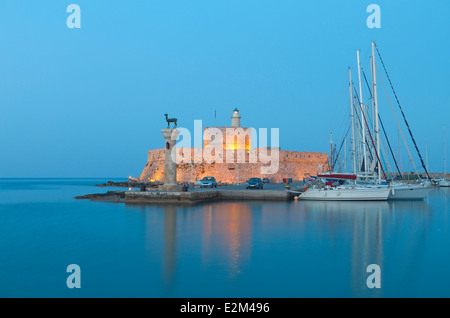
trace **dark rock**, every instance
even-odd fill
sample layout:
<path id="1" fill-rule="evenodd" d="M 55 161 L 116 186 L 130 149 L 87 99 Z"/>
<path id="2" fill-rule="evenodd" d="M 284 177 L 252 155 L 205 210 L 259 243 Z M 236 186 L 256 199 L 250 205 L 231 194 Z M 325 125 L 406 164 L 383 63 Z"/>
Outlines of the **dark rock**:
<path id="1" fill-rule="evenodd" d="M 102 200 L 117 200 L 124 199 L 125 197 L 125 191 L 107 191 L 109 192 L 103 193 L 89 194 L 81 196 L 77 196 L 73 198 L 78 199 L 86 199 L 97 200 L 101 199 Z"/>

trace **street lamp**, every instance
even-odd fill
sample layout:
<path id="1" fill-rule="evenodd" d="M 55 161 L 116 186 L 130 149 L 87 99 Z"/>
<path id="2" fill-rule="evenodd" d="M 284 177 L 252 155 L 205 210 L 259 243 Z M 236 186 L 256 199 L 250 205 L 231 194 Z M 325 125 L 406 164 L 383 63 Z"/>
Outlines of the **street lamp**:
<path id="1" fill-rule="evenodd" d="M 238 186 L 240 184 L 239 179 L 239 163 L 237 166 L 237 180 Z"/>
<path id="2" fill-rule="evenodd" d="M 191 158 L 191 183 L 193 183 L 193 161 Z"/>

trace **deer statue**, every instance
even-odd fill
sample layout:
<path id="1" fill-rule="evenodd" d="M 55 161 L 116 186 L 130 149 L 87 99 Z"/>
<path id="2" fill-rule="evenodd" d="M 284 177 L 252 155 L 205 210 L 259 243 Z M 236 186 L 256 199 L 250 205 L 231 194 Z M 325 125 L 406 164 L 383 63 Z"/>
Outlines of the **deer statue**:
<path id="1" fill-rule="evenodd" d="M 177 118 L 168 118 L 168 114 L 167 113 L 163 115 L 166 117 L 167 124 L 168 122 L 168 127 L 166 128 L 170 128 L 170 123 L 173 122 L 174 124 L 174 128 L 178 127 L 177 126 Z"/>

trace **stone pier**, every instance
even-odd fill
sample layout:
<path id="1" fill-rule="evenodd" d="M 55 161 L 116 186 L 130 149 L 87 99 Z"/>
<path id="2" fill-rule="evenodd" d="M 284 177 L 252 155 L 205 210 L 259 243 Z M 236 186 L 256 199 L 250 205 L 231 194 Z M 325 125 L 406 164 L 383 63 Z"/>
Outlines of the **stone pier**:
<path id="1" fill-rule="evenodd" d="M 125 203 L 182 203 L 191 204 L 208 202 L 213 201 L 244 201 L 248 200 L 252 201 L 290 201 L 293 199 L 293 195 L 282 188 L 278 190 L 210 190 L 186 192 L 172 192 L 150 191 L 143 192 L 137 191 L 129 191 L 125 192 Z"/>
<path id="2" fill-rule="evenodd" d="M 168 128 L 166 129 L 162 129 L 161 131 L 165 140 L 164 163 L 164 178 L 163 180 L 164 184 L 159 186 L 159 191 L 181 191 L 181 187 L 177 183 L 177 167 L 176 160 L 173 160 L 172 155 L 172 151 L 176 155 L 176 140 L 180 134 L 180 130 Z"/>

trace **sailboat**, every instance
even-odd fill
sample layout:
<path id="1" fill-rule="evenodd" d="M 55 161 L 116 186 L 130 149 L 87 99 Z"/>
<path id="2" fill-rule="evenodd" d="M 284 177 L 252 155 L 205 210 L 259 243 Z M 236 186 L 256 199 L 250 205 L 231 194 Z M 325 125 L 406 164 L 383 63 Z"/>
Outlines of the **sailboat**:
<path id="1" fill-rule="evenodd" d="M 441 187 L 450 187 L 450 180 L 448 179 L 441 179 L 440 181 L 439 179 L 439 184 L 437 184 Z"/>
<path id="2" fill-rule="evenodd" d="M 372 83 L 373 99 L 372 97 L 373 105 L 373 114 L 375 122 L 374 131 L 376 146 L 375 150 L 375 143 L 373 144 L 374 150 L 377 155 L 377 161 L 372 166 L 377 166 L 378 178 L 374 177 L 370 186 L 370 180 L 368 186 L 375 188 L 390 188 L 390 193 L 387 200 L 420 200 L 425 198 L 431 188 L 428 183 L 422 182 L 414 184 L 409 184 L 401 181 L 394 182 L 392 181 L 388 184 L 382 184 L 381 179 L 381 171 L 383 171 L 384 176 L 387 181 L 380 159 L 380 145 L 379 122 L 378 107 L 377 90 L 376 61 L 375 52 L 376 44 L 372 41 L 372 54 L 371 63 Z M 410 131 L 411 136 L 412 138 L 412 133 Z"/>
<path id="3" fill-rule="evenodd" d="M 446 179 L 446 162 L 445 139 L 445 126 L 444 128 L 444 133 L 443 131 L 444 141 L 444 177 L 440 180 L 439 181 L 438 185 L 441 187 L 450 187 L 450 180 L 448 179 Z"/>
<path id="4" fill-rule="evenodd" d="M 324 185 L 322 181 L 299 195 L 299 199 L 310 200 L 417 200 L 424 199 L 430 190 L 430 186 L 423 182 L 414 184 L 410 184 L 403 182 L 389 182 L 380 159 L 380 135 L 377 94 L 375 54 L 375 43 L 372 41 L 372 59 L 371 57 L 373 119 L 372 127 L 369 127 L 370 118 L 367 110 L 367 106 L 363 104 L 361 78 L 361 66 L 359 58 L 359 51 L 357 51 L 358 72 L 359 84 L 359 95 L 355 92 L 356 97 L 360 113 L 360 124 L 355 123 L 354 113 L 352 79 L 351 78 L 351 69 L 349 69 L 350 81 L 350 92 L 352 127 L 353 167 L 353 175 L 339 174 L 332 172 L 320 175 L 317 177 L 329 181 Z M 372 154 L 372 160 L 369 159 L 368 153 Z M 329 183 L 334 181 L 338 181 L 333 185 Z M 353 184 L 350 184 L 351 180 L 353 180 Z M 359 133 L 355 132 L 359 129 Z M 383 181 L 381 173 L 383 173 Z"/>
<path id="5" fill-rule="evenodd" d="M 374 188 L 358 186 L 352 186 L 342 185 L 337 187 L 316 187 L 307 189 L 307 190 L 299 195 L 299 199 L 303 200 L 338 201 L 386 201 L 390 193 L 390 189 L 384 188 Z"/>
<path id="6" fill-rule="evenodd" d="M 356 134 L 354 115 L 353 94 L 351 70 L 349 67 L 349 72 L 350 82 L 349 86 L 350 92 L 350 100 L 352 124 L 352 144 L 354 152 L 353 161 L 353 174 L 329 172 L 317 175 L 319 182 L 305 191 L 299 194 L 298 198 L 302 200 L 338 201 L 386 201 L 391 192 L 389 188 L 379 188 L 357 185 L 356 142 Z M 359 51 L 357 51 L 358 66 L 359 74 L 360 93 L 362 93 L 359 57 Z M 361 124 L 361 132 L 363 140 L 365 140 L 365 128 Z M 362 118 L 364 115 L 364 106 L 360 101 L 361 113 Z M 366 148 L 363 144 L 363 150 L 365 159 L 366 156 Z M 331 184 L 322 182 L 327 179 Z M 367 161 L 363 160 L 363 161 L 367 168 Z M 330 155 L 332 156 L 332 150 Z M 353 179 L 353 184 L 351 183 Z M 335 182 L 338 184 L 333 184 Z"/>

